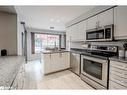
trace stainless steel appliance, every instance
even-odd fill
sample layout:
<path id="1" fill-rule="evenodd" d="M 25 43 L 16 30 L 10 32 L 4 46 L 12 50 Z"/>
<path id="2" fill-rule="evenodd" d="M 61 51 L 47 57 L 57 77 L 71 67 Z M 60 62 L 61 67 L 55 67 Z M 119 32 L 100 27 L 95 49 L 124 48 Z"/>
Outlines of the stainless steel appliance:
<path id="1" fill-rule="evenodd" d="M 108 87 L 108 77 L 109 73 L 108 75 L 109 61 L 109 57 L 118 55 L 117 48 L 118 47 L 112 46 L 92 46 L 91 49 L 90 49 L 83 54 L 82 52 L 81 59 L 81 79 L 82 79 L 92 86 L 97 89 L 107 89 Z"/>
<path id="2" fill-rule="evenodd" d="M 81 56 L 79 51 L 74 50 L 72 51 L 71 49 L 71 54 L 70 59 L 71 57 L 70 64 L 70 70 L 75 73 L 75 74 L 80 75 L 80 57 L 81 59 L 80 55 Z"/>
<path id="3" fill-rule="evenodd" d="M 86 32 L 86 41 L 109 41 L 113 40 L 113 25 L 109 25 L 105 26 L 103 28 L 99 28 L 88 30 Z"/>

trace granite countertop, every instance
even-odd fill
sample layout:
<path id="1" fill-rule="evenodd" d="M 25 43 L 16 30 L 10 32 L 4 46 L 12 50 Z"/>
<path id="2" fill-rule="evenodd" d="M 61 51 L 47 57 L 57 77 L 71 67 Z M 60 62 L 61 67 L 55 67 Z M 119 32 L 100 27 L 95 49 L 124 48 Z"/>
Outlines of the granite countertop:
<path id="1" fill-rule="evenodd" d="M 49 50 L 42 51 L 43 54 L 47 54 L 58 53 L 69 52 L 68 50 L 62 50 L 58 51 L 60 50 L 53 51 Z"/>
<path id="2" fill-rule="evenodd" d="M 25 57 L 19 56 L 8 56 L 4 57 L 0 57 L 0 87 L 2 87 L 2 86 L 7 88 L 5 89 L 9 89 L 10 86 L 11 88 L 11 85 L 17 74 L 21 65 L 23 64 L 24 58 Z"/>
<path id="3" fill-rule="evenodd" d="M 127 57 L 121 58 L 123 57 L 116 56 L 115 57 L 111 57 L 110 60 L 116 61 L 120 62 L 127 63 Z"/>

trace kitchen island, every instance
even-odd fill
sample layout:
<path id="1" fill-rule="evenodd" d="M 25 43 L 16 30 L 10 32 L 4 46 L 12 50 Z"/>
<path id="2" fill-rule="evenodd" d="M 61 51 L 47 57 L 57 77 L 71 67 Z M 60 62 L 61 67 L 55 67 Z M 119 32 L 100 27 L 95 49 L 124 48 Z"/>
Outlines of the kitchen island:
<path id="1" fill-rule="evenodd" d="M 0 89 L 16 89 L 13 87 L 13 83 L 15 82 L 15 79 L 18 73 L 21 66 L 25 63 L 24 58 L 25 57 L 19 56 L 7 56 L 3 57 L 0 57 Z"/>
<path id="2" fill-rule="evenodd" d="M 64 70 L 70 68 L 70 52 L 65 50 L 61 50 L 63 51 L 46 51 L 42 52 L 42 61 L 44 61 L 44 74 L 48 74 L 59 71 Z"/>

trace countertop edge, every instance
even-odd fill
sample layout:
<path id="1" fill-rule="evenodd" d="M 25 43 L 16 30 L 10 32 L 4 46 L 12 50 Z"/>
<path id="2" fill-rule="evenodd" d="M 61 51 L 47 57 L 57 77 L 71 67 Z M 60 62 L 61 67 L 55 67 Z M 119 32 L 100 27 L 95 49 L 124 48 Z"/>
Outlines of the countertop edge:
<path id="1" fill-rule="evenodd" d="M 114 61 L 125 63 L 127 63 L 127 58 L 121 58 L 117 56 L 118 57 L 113 57 L 109 58 L 109 60 Z"/>

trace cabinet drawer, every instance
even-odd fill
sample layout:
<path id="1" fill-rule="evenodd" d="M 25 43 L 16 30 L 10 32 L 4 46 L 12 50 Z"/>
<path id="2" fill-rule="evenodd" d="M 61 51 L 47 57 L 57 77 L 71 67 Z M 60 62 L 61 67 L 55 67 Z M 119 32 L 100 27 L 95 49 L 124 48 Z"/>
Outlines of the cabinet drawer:
<path id="1" fill-rule="evenodd" d="M 127 87 L 127 79 L 120 77 L 114 74 L 110 73 L 110 80 L 115 81 L 115 82 L 124 86 Z"/>
<path id="2" fill-rule="evenodd" d="M 127 70 L 127 64 L 125 63 L 113 61 L 110 61 L 110 66 L 116 67 L 122 69 Z"/>
<path id="3" fill-rule="evenodd" d="M 124 78 L 127 78 L 127 71 L 125 70 L 124 70 L 117 68 L 111 66 L 110 69 L 110 73 L 112 73 Z"/>
<path id="4" fill-rule="evenodd" d="M 109 81 L 109 89 L 113 89 L 111 90 L 116 89 L 121 89 L 119 90 L 123 89 L 127 89 L 127 88 L 114 82 L 113 81 Z"/>

